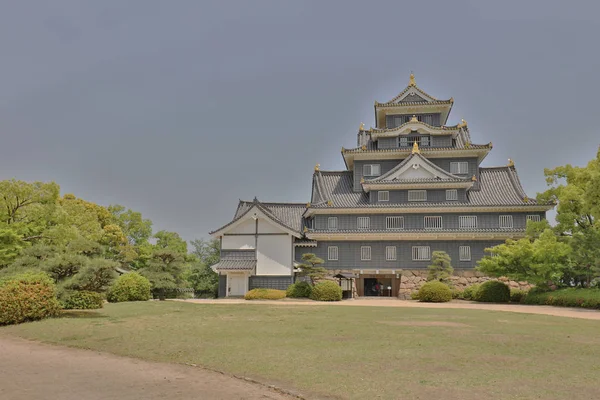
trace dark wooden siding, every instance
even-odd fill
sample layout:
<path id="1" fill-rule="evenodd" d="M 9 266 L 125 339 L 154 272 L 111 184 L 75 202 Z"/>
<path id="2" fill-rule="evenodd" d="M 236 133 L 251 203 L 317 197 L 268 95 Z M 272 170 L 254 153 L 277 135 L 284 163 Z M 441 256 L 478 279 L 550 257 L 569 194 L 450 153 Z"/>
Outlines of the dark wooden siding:
<path id="1" fill-rule="evenodd" d="M 374 191 L 369 192 L 370 198 L 370 203 L 376 204 L 397 203 L 408 203 L 408 190 L 389 190 L 389 202 L 378 202 L 378 191 L 372 190 Z M 446 189 L 427 189 L 427 203 L 442 202 L 446 202 Z M 459 203 L 467 201 L 466 190 L 464 189 L 456 189 L 457 191 L 458 198 L 455 202 Z M 414 201 L 409 203 L 415 203 Z"/>
<path id="2" fill-rule="evenodd" d="M 282 290 L 286 290 L 293 282 L 293 276 L 251 276 L 249 279 L 249 289 L 251 290 L 257 288 L 265 288 Z"/>

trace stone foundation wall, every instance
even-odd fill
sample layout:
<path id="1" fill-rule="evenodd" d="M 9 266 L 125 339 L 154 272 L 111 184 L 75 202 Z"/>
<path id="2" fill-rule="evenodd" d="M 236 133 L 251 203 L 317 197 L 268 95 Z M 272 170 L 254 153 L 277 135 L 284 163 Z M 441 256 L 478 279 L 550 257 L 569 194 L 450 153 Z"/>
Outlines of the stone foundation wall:
<path id="1" fill-rule="evenodd" d="M 504 277 L 498 278 L 491 278 L 477 271 L 471 270 L 455 270 L 454 275 L 450 277 L 453 287 L 459 290 L 464 290 L 465 288 L 474 284 L 480 284 L 489 280 L 498 280 L 507 284 L 512 289 L 529 290 L 534 286 L 527 282 L 521 281 L 517 282 Z M 401 282 L 398 297 L 399 299 L 410 299 L 413 292 L 417 292 L 422 285 L 426 282 L 428 270 L 402 270 Z"/>

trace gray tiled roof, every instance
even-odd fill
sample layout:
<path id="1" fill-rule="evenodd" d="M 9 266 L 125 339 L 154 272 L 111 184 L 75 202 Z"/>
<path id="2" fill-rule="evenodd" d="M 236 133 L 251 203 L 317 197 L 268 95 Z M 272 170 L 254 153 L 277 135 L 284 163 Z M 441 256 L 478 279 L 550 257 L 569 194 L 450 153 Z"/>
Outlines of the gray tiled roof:
<path id="1" fill-rule="evenodd" d="M 481 233 L 488 233 L 507 232 L 511 233 L 518 232 L 525 232 L 526 228 L 513 228 L 509 229 L 491 228 L 476 228 L 474 229 L 412 229 L 390 230 L 386 229 L 376 230 L 360 230 L 356 229 L 352 230 L 310 230 L 311 233 L 325 233 L 329 234 L 344 233 L 361 233 L 365 234 L 378 233 L 454 233 L 470 233 L 474 232 Z"/>
<path id="2" fill-rule="evenodd" d="M 468 206 L 510 206 L 537 205 L 537 201 L 526 197 L 514 167 L 506 166 L 502 167 L 480 168 L 480 175 L 479 180 L 468 193 L 468 201 L 463 203 L 451 202 L 430 203 L 426 202 L 422 203 L 384 204 L 371 204 L 367 193 L 353 191 L 354 184 L 352 171 L 318 171 L 313 177 L 313 194 L 312 207 L 319 207 L 324 208 L 329 207 L 346 208 L 363 207 L 398 208 L 402 207 L 411 208 L 421 207 L 425 208 L 443 206 L 461 207 Z M 319 200 L 314 198 L 315 189 L 318 184 L 320 192 Z M 326 201 L 331 201 L 332 205 L 328 206 Z"/>
<path id="3" fill-rule="evenodd" d="M 301 233 L 303 227 L 302 222 L 302 215 L 306 209 L 306 203 L 284 203 L 260 202 L 261 205 L 275 218 L 290 229 Z M 242 215 L 250 208 L 253 206 L 254 202 L 240 200 L 234 217 L 234 221 Z"/>
<path id="4" fill-rule="evenodd" d="M 412 153 L 411 155 L 398 164 L 398 165 L 379 177 L 364 181 L 367 183 L 375 183 L 408 182 L 464 182 L 469 180 L 452 174 L 433 163 L 418 153 Z M 434 178 L 404 179 L 400 179 L 388 180 L 387 178 L 391 176 L 401 169 L 406 165 L 414 160 L 416 158 L 446 178 L 442 179 L 438 178 Z"/>
<path id="5" fill-rule="evenodd" d="M 344 149 L 344 153 L 357 153 L 365 151 L 390 152 L 395 152 L 404 150 L 408 152 L 412 151 L 412 146 L 406 147 L 400 147 L 380 149 L 377 147 L 377 143 L 373 141 L 369 138 L 366 144 L 366 149 L 364 150 L 360 147 L 352 148 L 348 149 Z M 456 147 L 420 147 L 420 150 L 426 152 L 429 150 L 437 151 L 441 150 L 472 149 L 486 149 L 490 148 L 490 144 L 471 144 L 467 147 L 464 141 L 458 139 L 462 137 L 457 135 Z"/>
<path id="6" fill-rule="evenodd" d="M 247 260 L 239 259 L 235 260 L 231 259 L 222 260 L 218 263 L 212 266 L 213 269 L 218 271 L 221 270 L 252 270 L 256 267 L 257 261 L 255 260 Z"/>

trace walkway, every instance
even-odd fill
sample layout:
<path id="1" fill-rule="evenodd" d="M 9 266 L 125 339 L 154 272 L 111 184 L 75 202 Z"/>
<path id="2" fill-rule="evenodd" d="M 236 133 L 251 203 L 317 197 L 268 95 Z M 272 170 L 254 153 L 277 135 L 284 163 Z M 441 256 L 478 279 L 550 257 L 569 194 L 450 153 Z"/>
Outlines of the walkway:
<path id="1" fill-rule="evenodd" d="M 266 387 L 222 374 L 184 365 L 156 363 L 91 351 L 47 345 L 14 338 L 0 337 L 0 400 L 56 399 L 65 400 L 95 400 L 118 399 L 122 400 L 203 399 L 288 400 L 292 398 L 271 390 Z"/>
<path id="2" fill-rule="evenodd" d="M 207 300 L 203 299 L 177 300 L 175 301 L 184 301 L 189 303 L 208 304 L 259 304 L 319 306 L 327 305 L 338 306 L 367 306 L 390 307 L 426 308 L 449 309 L 471 309 L 523 313 L 596 320 L 600 320 L 600 311 L 595 310 L 546 306 L 525 305 L 515 304 L 496 304 L 478 303 L 463 301 L 454 301 L 447 303 L 421 303 L 416 301 L 398 300 L 394 299 L 360 298 L 359 299 L 347 300 L 329 303 L 306 300 L 297 300 L 287 299 L 275 301 L 268 300 L 254 301 L 248 301 L 241 299 L 221 299 Z"/>

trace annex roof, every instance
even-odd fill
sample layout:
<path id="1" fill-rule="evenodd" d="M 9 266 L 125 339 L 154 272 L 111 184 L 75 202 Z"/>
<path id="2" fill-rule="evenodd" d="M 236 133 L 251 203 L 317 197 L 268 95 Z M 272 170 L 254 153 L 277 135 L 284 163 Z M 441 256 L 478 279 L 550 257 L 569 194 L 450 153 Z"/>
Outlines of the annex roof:
<path id="1" fill-rule="evenodd" d="M 224 259 L 215 264 L 211 268 L 216 271 L 225 271 L 223 270 L 232 271 L 239 270 L 246 271 L 255 269 L 258 260 L 231 259 Z"/>

